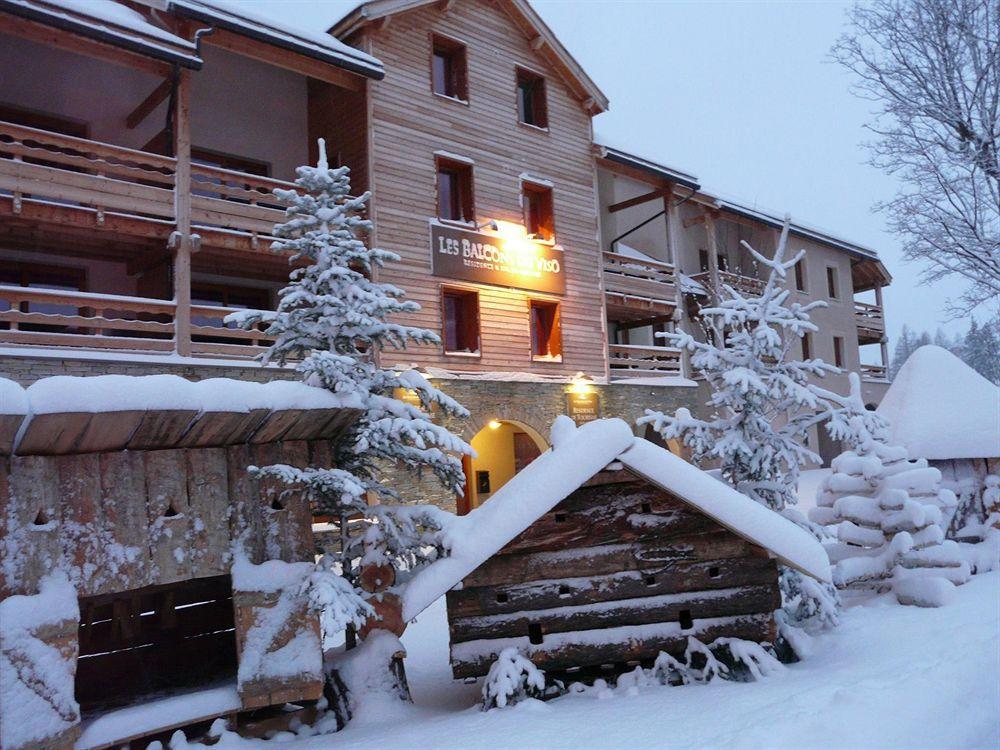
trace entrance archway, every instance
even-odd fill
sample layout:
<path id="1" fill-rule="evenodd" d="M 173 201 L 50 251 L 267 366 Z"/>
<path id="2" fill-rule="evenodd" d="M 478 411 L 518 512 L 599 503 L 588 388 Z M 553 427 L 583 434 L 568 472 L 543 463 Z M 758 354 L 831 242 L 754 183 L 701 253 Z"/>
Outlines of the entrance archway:
<path id="1" fill-rule="evenodd" d="M 477 454 L 475 459 L 467 459 L 464 463 L 466 475 L 466 494 L 461 512 L 467 512 L 486 501 L 515 475 L 548 448 L 548 444 L 536 430 L 521 422 L 513 420 L 491 420 L 473 437 L 471 444 Z"/>

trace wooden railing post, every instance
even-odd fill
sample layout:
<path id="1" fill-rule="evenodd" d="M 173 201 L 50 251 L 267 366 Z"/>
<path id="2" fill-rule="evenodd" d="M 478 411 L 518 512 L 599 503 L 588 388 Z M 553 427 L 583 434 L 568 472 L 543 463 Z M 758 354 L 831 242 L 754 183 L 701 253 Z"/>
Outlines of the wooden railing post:
<path id="1" fill-rule="evenodd" d="M 882 335 L 880 342 L 881 365 L 886 369 L 886 375 L 888 374 L 889 360 L 888 347 L 887 328 L 885 318 L 885 309 L 883 304 L 882 285 L 875 285 L 875 299 L 881 315 Z"/>
<path id="2" fill-rule="evenodd" d="M 191 356 L 191 153 L 190 130 L 190 70 L 179 69 L 177 75 L 174 120 L 176 168 L 174 178 L 174 200 L 176 229 L 174 252 L 174 299 L 175 303 L 174 324 L 175 352 L 181 356 Z"/>

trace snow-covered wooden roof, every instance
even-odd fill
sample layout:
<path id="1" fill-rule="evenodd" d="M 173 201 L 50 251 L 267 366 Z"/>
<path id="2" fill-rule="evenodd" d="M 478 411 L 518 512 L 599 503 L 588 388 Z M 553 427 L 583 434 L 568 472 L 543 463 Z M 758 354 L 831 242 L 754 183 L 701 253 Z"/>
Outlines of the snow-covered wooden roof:
<path id="1" fill-rule="evenodd" d="M 258 383 L 222 378 L 192 382 L 178 376 L 162 374 L 147 376 L 108 375 L 92 377 L 59 376 L 41 379 L 25 389 L 13 381 L 0 378 L 0 455 L 45 455 L 98 452 L 130 449 L 143 450 L 183 447 L 200 447 L 293 440 L 333 439 L 358 417 L 362 405 L 356 397 L 341 397 L 299 382 L 281 381 Z"/>
<path id="2" fill-rule="evenodd" d="M 806 531 L 668 451 L 644 439 L 635 437 L 627 423 L 619 419 L 596 420 L 577 428 L 569 418 L 561 415 L 552 426 L 552 448 L 526 467 L 482 505 L 465 516 L 457 518 L 447 531 L 451 555 L 431 564 L 408 583 L 403 595 L 403 620 L 410 621 L 507 544 L 608 465 L 616 461 L 635 474 L 670 493 L 743 538 L 769 551 L 779 561 L 819 580 L 830 581 L 829 560 L 821 545 Z"/>
<path id="3" fill-rule="evenodd" d="M 903 364 L 876 410 L 890 422 L 890 443 L 907 447 L 911 457 L 938 460 L 969 458 L 988 458 L 1000 456 L 1000 389 L 970 367 L 952 353 L 938 346 L 929 345 L 918 348 Z"/>

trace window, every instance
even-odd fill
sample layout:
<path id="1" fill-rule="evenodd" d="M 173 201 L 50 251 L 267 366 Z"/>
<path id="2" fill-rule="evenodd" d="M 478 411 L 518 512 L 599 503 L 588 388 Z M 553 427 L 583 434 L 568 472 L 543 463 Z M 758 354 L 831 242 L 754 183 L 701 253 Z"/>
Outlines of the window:
<path id="1" fill-rule="evenodd" d="M 517 101 L 519 122 L 541 128 L 548 128 L 545 81 L 543 76 L 521 68 L 517 68 Z"/>
<path id="2" fill-rule="evenodd" d="M 709 269 L 709 255 L 707 250 L 701 249 L 699 251 L 699 267 L 701 272 L 707 272 Z"/>
<path id="3" fill-rule="evenodd" d="M 551 188 L 526 182 L 522 186 L 522 200 L 525 226 L 529 235 L 533 235 L 537 239 L 548 241 L 554 241 L 553 197 Z"/>
<path id="4" fill-rule="evenodd" d="M 829 266 L 826 269 L 828 296 L 833 299 L 837 299 L 839 297 L 838 293 L 837 276 L 837 268 Z"/>
<path id="5" fill-rule="evenodd" d="M 431 75 L 432 91 L 437 94 L 462 101 L 467 101 L 468 95 L 466 64 L 466 47 L 460 43 L 447 38 L 434 35 L 432 41 Z"/>
<path id="6" fill-rule="evenodd" d="M 717 253 L 717 259 L 718 269 L 724 272 L 728 271 L 728 259 L 724 253 Z"/>
<path id="7" fill-rule="evenodd" d="M 445 288 L 442 293 L 443 323 L 443 341 L 446 354 L 458 354 L 479 355 L 479 325 L 478 294 L 471 290 Z"/>
<path id="8" fill-rule="evenodd" d="M 470 164 L 442 158 L 437 159 L 437 193 L 438 217 L 445 220 L 473 222 L 474 218 L 472 183 L 472 168 Z"/>
<path id="9" fill-rule="evenodd" d="M 530 308 L 530 317 L 532 356 L 534 360 L 549 361 L 562 361 L 559 307 L 558 302 L 531 300 L 529 304 Z"/>
<path id="10" fill-rule="evenodd" d="M 833 337 L 834 357 L 834 364 L 838 367 L 844 367 L 844 356 L 843 337 Z"/>
<path id="11" fill-rule="evenodd" d="M 811 349 L 811 333 L 805 333 L 801 339 L 802 353 L 803 360 L 807 360 L 812 358 Z"/>
<path id="12" fill-rule="evenodd" d="M 806 291 L 806 283 L 805 279 L 806 275 L 805 270 L 805 261 L 803 257 L 794 267 L 795 277 L 795 287 L 797 291 L 804 292 Z"/>

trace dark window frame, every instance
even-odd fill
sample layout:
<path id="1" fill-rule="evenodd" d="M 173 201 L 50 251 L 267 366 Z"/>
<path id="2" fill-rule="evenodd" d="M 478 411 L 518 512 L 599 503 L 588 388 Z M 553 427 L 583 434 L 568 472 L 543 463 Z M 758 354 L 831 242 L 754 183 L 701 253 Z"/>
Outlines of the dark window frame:
<path id="1" fill-rule="evenodd" d="M 805 332 L 801 340 L 802 356 L 803 360 L 807 360 L 812 358 L 812 344 L 811 333 Z"/>
<path id="2" fill-rule="evenodd" d="M 515 70 L 515 93 L 517 109 L 518 123 L 548 132 L 549 125 L 546 76 L 523 66 L 517 66 Z"/>
<path id="3" fill-rule="evenodd" d="M 796 292 L 807 292 L 808 287 L 805 264 L 805 258 L 801 258 L 796 264 L 794 268 L 794 280 Z"/>
<path id="4" fill-rule="evenodd" d="M 481 334 L 481 321 L 479 293 L 477 289 L 462 286 L 442 285 L 440 294 L 441 310 L 441 339 L 444 356 L 457 356 L 467 358 L 481 358 L 482 339 Z M 449 298 L 459 298 L 466 313 L 471 313 L 470 318 L 463 321 L 456 321 L 456 328 L 453 335 L 449 330 Z M 471 339 L 465 342 L 462 338 Z"/>
<path id="5" fill-rule="evenodd" d="M 437 155 L 435 155 L 435 186 L 437 219 L 445 221 L 469 224 L 475 222 L 475 200 L 473 164 Z M 446 175 L 456 181 L 448 188 L 449 196 L 443 196 L 442 180 Z M 450 205 L 445 207 L 444 200 Z"/>
<path id="6" fill-rule="evenodd" d="M 469 100 L 467 45 L 453 38 L 437 33 L 431 33 L 430 70 L 430 87 L 433 94 L 455 101 L 468 104 Z M 443 62 L 445 69 L 439 73 L 438 66 L 439 57 Z"/>
<path id="7" fill-rule="evenodd" d="M 841 336 L 833 336 L 834 361 L 835 367 L 844 368 L 846 359 L 845 354 L 844 343 L 845 339 Z"/>
<path id="8" fill-rule="evenodd" d="M 529 235 L 534 234 L 536 239 L 546 242 L 555 242 L 554 194 L 552 187 L 528 180 L 523 180 L 521 187 L 522 208 L 525 227 Z M 534 217 L 538 214 L 542 216 L 536 222 Z"/>
<path id="9" fill-rule="evenodd" d="M 838 269 L 836 266 L 826 265 L 826 271 L 827 293 L 829 298 L 837 300 L 840 299 L 840 287 L 838 273 Z"/>

